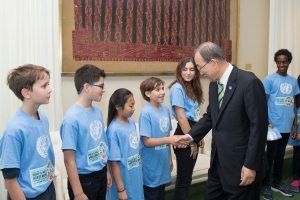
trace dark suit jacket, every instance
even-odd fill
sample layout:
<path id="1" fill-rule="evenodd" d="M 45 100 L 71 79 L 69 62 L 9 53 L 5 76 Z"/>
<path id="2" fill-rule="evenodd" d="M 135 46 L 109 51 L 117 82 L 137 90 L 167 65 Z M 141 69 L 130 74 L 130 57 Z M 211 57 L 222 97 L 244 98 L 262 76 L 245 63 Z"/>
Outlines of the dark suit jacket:
<path id="1" fill-rule="evenodd" d="M 197 143 L 212 129 L 211 160 L 211 168 L 215 163 L 216 155 L 218 160 L 220 169 L 219 174 L 230 185 L 240 185 L 241 169 L 243 165 L 249 168 L 257 171 L 256 181 L 260 177 L 265 146 L 266 142 L 268 122 L 267 109 L 267 103 L 264 88 L 261 82 L 253 73 L 241 70 L 234 67 L 229 77 L 224 96 L 221 108 L 219 109 L 218 105 L 217 82 L 211 82 L 209 88 L 209 104 L 206 112 L 203 116 L 193 127 L 189 133 Z"/>

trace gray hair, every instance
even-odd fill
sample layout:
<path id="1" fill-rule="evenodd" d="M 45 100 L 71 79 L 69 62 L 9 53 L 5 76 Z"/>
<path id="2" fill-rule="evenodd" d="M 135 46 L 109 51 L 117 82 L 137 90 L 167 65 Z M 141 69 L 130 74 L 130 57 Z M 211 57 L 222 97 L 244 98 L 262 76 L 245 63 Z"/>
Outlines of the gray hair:
<path id="1" fill-rule="evenodd" d="M 200 45 L 195 51 L 195 53 L 198 52 L 204 60 L 205 62 L 209 62 L 211 59 L 215 59 L 220 61 L 224 61 L 225 60 L 225 56 L 223 51 L 221 47 L 214 43 L 210 42 L 205 42 L 201 44 Z"/>

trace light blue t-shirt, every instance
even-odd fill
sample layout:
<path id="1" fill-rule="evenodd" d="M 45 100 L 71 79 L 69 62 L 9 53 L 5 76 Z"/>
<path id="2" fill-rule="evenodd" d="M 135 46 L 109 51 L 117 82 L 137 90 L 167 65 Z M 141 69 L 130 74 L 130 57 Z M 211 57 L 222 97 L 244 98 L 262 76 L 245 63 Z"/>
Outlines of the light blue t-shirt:
<path id="1" fill-rule="evenodd" d="M 198 102 L 196 101 L 194 101 L 187 96 L 182 86 L 182 85 L 177 82 L 173 85 L 172 86 L 170 90 L 170 102 L 172 109 L 172 115 L 177 119 L 176 113 L 175 111 L 176 107 L 180 107 L 184 109 L 186 117 L 189 120 L 196 122 L 200 119 L 200 106 Z"/>
<path id="2" fill-rule="evenodd" d="M 299 88 L 297 81 L 294 77 L 288 75 L 286 76 L 282 76 L 277 73 L 273 73 L 265 78 L 263 82 L 265 90 L 265 93 L 269 96 L 268 101 L 268 110 L 269 122 L 275 127 L 282 133 L 290 133 L 291 131 L 293 121 L 295 116 L 294 111 L 294 97 L 300 93 Z"/>
<path id="3" fill-rule="evenodd" d="M 4 131 L 0 146 L 0 169 L 11 168 L 16 168 L 20 169 L 20 173 L 17 179 L 20 186 L 23 192 L 27 198 L 33 198 L 39 195 L 45 191 L 51 183 L 54 177 L 54 162 L 55 164 L 54 154 L 49 132 L 49 125 L 47 117 L 40 112 L 38 112 L 40 120 L 35 120 L 20 108 L 13 117 L 9 121 L 5 130 Z"/>
<path id="4" fill-rule="evenodd" d="M 116 120 L 112 121 L 107 130 L 107 135 L 110 149 L 109 160 L 112 161 L 119 161 L 118 164 L 123 182 L 126 189 L 128 200 L 144 200 L 143 185 L 143 180 L 141 160 L 140 153 L 140 139 L 136 129 L 135 122 L 131 119 L 129 119 L 129 123 L 125 124 L 121 123 Z M 118 199 L 117 185 L 114 180 L 112 187 L 108 192 L 107 196 L 109 200 L 113 200 Z"/>
<path id="5" fill-rule="evenodd" d="M 77 104 L 73 104 L 66 113 L 63 121 L 60 128 L 60 133 L 62 141 L 62 150 L 74 150 L 76 155 L 75 157 L 77 168 L 79 174 L 89 174 L 93 172 L 98 171 L 102 169 L 106 166 L 109 152 L 106 135 L 104 130 L 103 115 L 101 111 L 98 107 L 93 106 L 90 108 L 84 108 Z"/>
<path id="6" fill-rule="evenodd" d="M 157 187 L 164 184 L 171 182 L 170 161 L 170 149 L 169 145 L 163 145 L 152 147 L 147 147 L 142 144 L 141 155 L 142 159 L 143 173 L 143 177 L 144 185 L 151 187 Z M 139 121 L 139 129 L 141 137 L 158 138 L 170 136 L 171 126 L 170 114 L 168 108 L 161 103 L 160 109 L 156 108 L 149 103 L 147 103 L 143 108 L 140 114 Z"/>
<path id="7" fill-rule="evenodd" d="M 299 136 L 300 134 L 300 106 L 297 110 L 297 121 L 298 127 L 297 132 Z M 289 145 L 296 146 L 300 146 L 300 141 L 295 140 L 290 137 L 289 142 L 288 141 Z"/>

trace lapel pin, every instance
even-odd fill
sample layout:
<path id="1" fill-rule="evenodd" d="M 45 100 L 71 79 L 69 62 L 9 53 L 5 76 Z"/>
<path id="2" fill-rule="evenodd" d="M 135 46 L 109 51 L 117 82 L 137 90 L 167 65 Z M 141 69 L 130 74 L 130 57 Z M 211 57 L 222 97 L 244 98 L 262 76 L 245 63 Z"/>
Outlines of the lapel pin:
<path id="1" fill-rule="evenodd" d="M 229 90 L 233 89 L 232 88 L 232 86 L 229 86 Z"/>

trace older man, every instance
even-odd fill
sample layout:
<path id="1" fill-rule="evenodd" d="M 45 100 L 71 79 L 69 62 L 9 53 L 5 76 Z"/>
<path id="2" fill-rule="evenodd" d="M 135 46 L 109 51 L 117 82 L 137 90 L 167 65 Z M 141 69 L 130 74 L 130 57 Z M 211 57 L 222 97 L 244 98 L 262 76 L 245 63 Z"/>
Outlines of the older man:
<path id="1" fill-rule="evenodd" d="M 251 72 L 244 71 L 235 67 L 226 61 L 222 49 L 216 44 L 209 42 L 205 42 L 196 49 L 194 59 L 201 74 L 208 78 L 211 82 L 209 86 L 209 104 L 206 112 L 203 117 L 193 127 L 188 134 L 183 137 L 187 140 L 198 142 L 212 129 L 212 139 L 211 164 L 208 175 L 206 195 L 206 199 L 214 200 L 227 199 L 247 199 L 252 200 L 259 199 L 261 178 L 262 174 L 263 158 L 266 141 L 268 123 L 267 110 L 267 103 L 263 85 L 259 79 Z"/>

